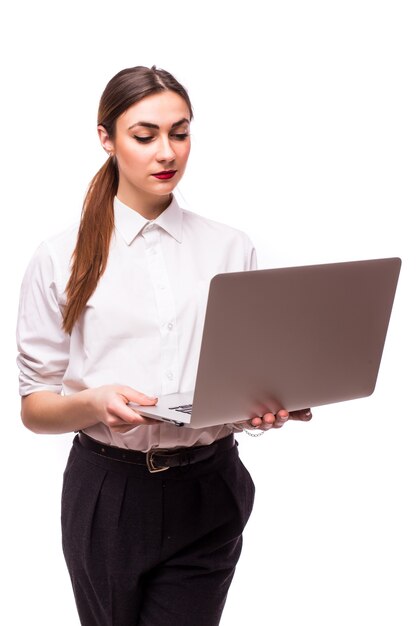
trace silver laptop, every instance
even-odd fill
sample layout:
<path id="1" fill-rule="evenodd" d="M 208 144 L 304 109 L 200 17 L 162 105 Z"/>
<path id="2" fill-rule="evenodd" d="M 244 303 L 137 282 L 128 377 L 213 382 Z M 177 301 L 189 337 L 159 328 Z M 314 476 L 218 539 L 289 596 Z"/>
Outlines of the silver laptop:
<path id="1" fill-rule="evenodd" d="M 289 411 L 344 401 L 371 395 L 375 387 L 401 265 L 399 257 L 369 260 L 220 274 L 211 280 L 199 361 L 195 390 L 160 397 L 156 406 L 148 407 L 129 404 L 142 415 L 194 428 L 199 428 L 245 420 L 284 408 Z"/>

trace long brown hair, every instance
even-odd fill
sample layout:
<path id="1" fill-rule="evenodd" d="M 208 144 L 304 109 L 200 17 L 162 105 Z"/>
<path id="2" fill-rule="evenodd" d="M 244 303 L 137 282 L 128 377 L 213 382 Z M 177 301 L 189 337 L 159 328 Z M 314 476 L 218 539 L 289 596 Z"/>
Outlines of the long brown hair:
<path id="1" fill-rule="evenodd" d="M 72 258 L 71 274 L 66 287 L 67 303 L 63 318 L 63 329 L 69 334 L 89 299 L 94 292 L 107 264 L 110 243 L 114 229 L 114 218 L 113 203 L 118 187 L 119 178 L 116 157 L 110 157 L 93 178 L 88 188 L 83 205 L 76 246 Z M 193 114 L 190 100 L 186 90 L 170 73 L 155 66 L 150 68 L 138 66 L 121 70 L 108 83 L 100 99 L 98 114 L 98 125 L 104 126 L 111 140 L 115 137 L 116 122 L 119 116 L 131 106 L 147 96 L 166 90 L 174 91 L 184 99 L 189 108 L 191 119 Z"/>

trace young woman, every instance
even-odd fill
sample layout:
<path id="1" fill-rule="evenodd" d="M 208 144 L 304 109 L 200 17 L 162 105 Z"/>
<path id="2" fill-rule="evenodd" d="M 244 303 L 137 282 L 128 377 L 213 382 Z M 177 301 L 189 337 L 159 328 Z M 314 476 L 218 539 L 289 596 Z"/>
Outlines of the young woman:
<path id="1" fill-rule="evenodd" d="M 155 67 L 131 67 L 114 76 L 103 91 L 98 114 L 98 135 L 108 158 L 91 182 L 86 196 L 80 225 L 41 244 L 27 269 L 22 287 L 18 326 L 20 381 L 23 423 L 37 433 L 77 432 L 65 471 L 62 498 L 63 548 L 82 625 L 91 626 L 211 626 L 218 625 L 241 548 L 243 530 L 253 507 L 254 483 L 239 459 L 233 433 L 245 427 L 265 430 L 282 426 L 288 418 L 310 420 L 311 411 L 269 413 L 244 425 L 211 427 L 203 430 L 182 429 L 142 417 L 128 404 L 155 405 L 160 394 L 190 390 L 194 384 L 209 281 L 215 273 L 255 269 L 255 251 L 244 233 L 181 209 L 173 193 L 185 170 L 190 150 L 191 105 L 187 92 L 170 73 Z M 146 454 L 153 449 L 151 467 Z"/>

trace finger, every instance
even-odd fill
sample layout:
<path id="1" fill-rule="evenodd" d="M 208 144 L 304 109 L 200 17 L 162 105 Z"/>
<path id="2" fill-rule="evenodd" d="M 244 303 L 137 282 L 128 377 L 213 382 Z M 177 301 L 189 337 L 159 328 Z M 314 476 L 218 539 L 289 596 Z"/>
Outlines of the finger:
<path id="1" fill-rule="evenodd" d="M 139 411 L 140 405 L 137 405 L 137 409 L 134 408 L 126 403 L 126 398 L 118 393 L 108 407 L 108 412 L 113 416 L 122 420 L 126 423 L 131 424 L 137 425 L 146 423 L 146 418 L 140 415 Z M 157 399 L 155 399 L 151 404 L 155 404 Z"/>
<path id="2" fill-rule="evenodd" d="M 261 430 L 268 430 L 274 427 L 276 422 L 276 416 L 270 412 L 263 415 L 263 417 L 256 417 L 249 421 L 249 426 Z"/>
<path id="3" fill-rule="evenodd" d="M 253 418 L 247 422 L 251 427 L 257 428 L 261 426 L 263 421 L 261 417 L 257 417 Z"/>
<path id="4" fill-rule="evenodd" d="M 276 417 L 273 413 L 269 412 L 265 414 L 264 414 L 262 419 L 263 425 L 268 425 L 272 426 L 276 421 L 277 418 Z"/>
<path id="5" fill-rule="evenodd" d="M 275 417 L 274 428 L 280 428 L 288 421 L 289 417 L 288 411 L 282 410 L 277 413 Z"/>
<path id="6" fill-rule="evenodd" d="M 138 425 L 143 425 L 148 423 L 146 418 L 140 415 L 138 409 L 139 406 L 148 406 L 155 405 L 159 399 L 155 397 L 151 397 L 128 386 L 120 386 L 116 391 L 118 399 L 114 402 L 113 406 L 109 407 L 109 411 L 129 424 Z"/>
<path id="7" fill-rule="evenodd" d="M 142 415 L 139 412 L 124 405 L 125 409 L 119 414 L 122 420 L 126 423 L 134 425 L 148 425 L 155 424 L 155 420 L 153 420 Z"/>
<path id="8" fill-rule="evenodd" d="M 290 419 L 294 420 L 303 421 L 310 421 L 312 418 L 312 412 L 310 408 L 306 408 L 308 409 L 304 409 L 290 412 Z"/>
<path id="9" fill-rule="evenodd" d="M 149 396 L 130 387 L 126 386 L 122 386 L 117 389 L 117 393 L 121 394 L 126 399 L 126 403 L 132 402 L 141 405 L 147 406 L 156 404 L 158 398 Z"/>

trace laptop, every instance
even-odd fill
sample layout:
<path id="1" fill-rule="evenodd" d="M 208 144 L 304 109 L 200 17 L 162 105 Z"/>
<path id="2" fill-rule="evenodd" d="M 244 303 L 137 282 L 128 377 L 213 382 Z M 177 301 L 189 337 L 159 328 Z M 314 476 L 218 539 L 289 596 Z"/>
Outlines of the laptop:
<path id="1" fill-rule="evenodd" d="M 346 401 L 371 395 L 375 388 L 401 265 L 400 257 L 218 274 L 211 280 L 199 359 L 195 389 L 187 393 L 170 394 L 159 398 L 156 406 L 147 407 L 129 404 L 142 415 L 193 428 L 201 428 L 245 420 L 284 408 L 289 411 Z"/>

